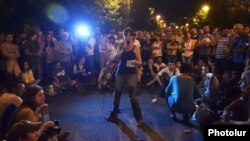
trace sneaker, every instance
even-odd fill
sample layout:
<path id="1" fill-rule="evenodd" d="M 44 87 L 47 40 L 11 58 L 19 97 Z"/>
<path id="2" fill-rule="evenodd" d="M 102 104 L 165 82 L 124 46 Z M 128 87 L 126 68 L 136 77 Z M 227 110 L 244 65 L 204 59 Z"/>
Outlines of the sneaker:
<path id="1" fill-rule="evenodd" d="M 138 122 L 137 120 L 137 125 L 138 127 L 142 127 L 144 123 L 143 120 L 139 120 Z"/>
<path id="2" fill-rule="evenodd" d="M 159 100 L 157 98 L 153 98 L 151 101 L 153 103 L 155 103 Z"/>
<path id="3" fill-rule="evenodd" d="M 70 135 L 70 133 L 65 131 L 57 135 L 57 137 L 58 141 L 66 141 L 67 139 Z"/>
<path id="4" fill-rule="evenodd" d="M 118 118 L 116 116 L 110 115 L 105 119 L 109 122 L 117 122 L 118 120 Z"/>

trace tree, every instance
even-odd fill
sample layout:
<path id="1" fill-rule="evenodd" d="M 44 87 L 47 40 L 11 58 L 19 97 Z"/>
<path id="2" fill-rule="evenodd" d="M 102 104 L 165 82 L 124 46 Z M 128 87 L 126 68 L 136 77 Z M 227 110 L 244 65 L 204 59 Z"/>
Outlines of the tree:
<path id="1" fill-rule="evenodd" d="M 244 23 L 248 21 L 249 20 L 250 10 L 250 0 L 228 0 L 228 13 L 230 16 L 229 18 L 234 21 L 237 22 L 242 22 Z"/>
<path id="2" fill-rule="evenodd" d="M 98 22 L 103 24 L 106 23 L 108 23 L 116 27 L 127 26 L 132 22 L 132 19 L 130 18 L 131 10 L 133 4 L 133 0 L 96 0 L 95 2 L 96 6 L 95 8 L 98 16 L 99 16 Z"/>
<path id="3" fill-rule="evenodd" d="M 210 3 L 212 8 L 210 13 L 209 14 L 209 20 L 212 24 L 213 26 L 222 27 L 232 28 L 232 26 L 236 23 L 250 23 L 250 0 L 210 0 L 209 3 Z"/>

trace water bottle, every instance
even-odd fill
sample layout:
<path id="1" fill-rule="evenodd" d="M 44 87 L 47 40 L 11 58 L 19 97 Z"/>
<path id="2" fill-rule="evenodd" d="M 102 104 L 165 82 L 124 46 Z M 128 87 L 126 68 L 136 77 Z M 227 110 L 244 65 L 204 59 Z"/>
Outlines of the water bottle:
<path id="1" fill-rule="evenodd" d="M 45 108 L 43 111 L 43 121 L 44 123 L 49 121 L 50 120 L 49 116 L 49 112 L 48 108 Z"/>

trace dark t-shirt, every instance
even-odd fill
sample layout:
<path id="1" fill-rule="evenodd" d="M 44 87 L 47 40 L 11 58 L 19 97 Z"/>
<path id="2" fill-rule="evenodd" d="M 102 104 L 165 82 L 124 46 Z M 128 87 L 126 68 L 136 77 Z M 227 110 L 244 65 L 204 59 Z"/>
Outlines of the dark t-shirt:
<path id="1" fill-rule="evenodd" d="M 64 69 L 63 68 L 59 68 L 61 69 L 57 69 L 54 73 L 53 76 L 57 78 L 60 82 L 67 82 L 69 80 L 67 75 Z"/>
<path id="2" fill-rule="evenodd" d="M 150 57 L 151 57 L 152 52 L 152 48 L 151 45 L 152 47 L 152 42 L 150 42 L 152 41 L 148 42 L 144 40 L 140 43 L 142 43 L 141 53 L 142 59 L 143 62 L 147 62 Z"/>
<path id="3" fill-rule="evenodd" d="M 25 46 L 26 50 L 27 50 L 32 53 L 38 53 L 40 49 L 38 42 L 36 41 L 29 40 L 29 42 L 28 40 Z M 26 55 L 27 59 L 29 62 L 30 63 L 34 64 L 35 63 L 39 63 L 40 61 L 40 57 L 36 55 Z"/>

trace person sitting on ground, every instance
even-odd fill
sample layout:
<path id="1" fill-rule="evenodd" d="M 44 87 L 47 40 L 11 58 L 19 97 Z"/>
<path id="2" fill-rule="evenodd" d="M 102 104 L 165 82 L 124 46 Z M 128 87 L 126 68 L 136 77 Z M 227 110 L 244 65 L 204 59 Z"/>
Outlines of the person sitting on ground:
<path id="1" fill-rule="evenodd" d="M 199 84 L 202 79 L 202 68 L 205 64 L 203 60 L 200 58 L 199 58 L 196 64 L 193 66 L 191 76 L 193 77 L 197 84 Z"/>
<path id="2" fill-rule="evenodd" d="M 228 124 L 244 125 L 245 124 L 250 125 L 250 90 L 250 85 L 243 90 L 242 96 L 238 98 L 233 101 L 227 106 L 224 109 L 223 115 L 221 116 L 222 118 L 222 122 Z"/>
<path id="3" fill-rule="evenodd" d="M 71 80 L 69 76 L 66 73 L 65 69 L 62 67 L 61 66 L 60 62 L 57 62 L 55 65 L 55 71 L 53 76 L 54 80 L 53 83 L 56 93 L 60 93 L 64 90 L 69 89 L 67 88 L 71 88 L 76 85 L 76 81 L 75 80 Z"/>
<path id="4" fill-rule="evenodd" d="M 195 119 L 197 120 L 200 125 L 210 124 L 219 119 L 219 115 L 217 114 L 221 103 L 220 99 L 219 86 L 219 82 L 216 76 L 212 73 L 206 73 L 206 76 L 204 76 L 204 81 L 202 81 L 204 86 L 204 89 L 201 94 L 202 94 L 202 98 L 196 99 L 197 106 L 196 104 L 196 111 L 194 115 Z"/>
<path id="5" fill-rule="evenodd" d="M 204 94 L 206 90 L 205 86 L 205 82 L 207 77 L 206 75 L 209 73 L 212 73 L 212 68 L 209 64 L 205 64 L 200 68 L 202 69 L 201 72 L 200 77 L 201 79 L 198 84 L 198 87 L 202 95 L 203 94 Z"/>
<path id="6" fill-rule="evenodd" d="M 178 75 L 180 74 L 179 69 L 179 68 L 175 66 L 175 63 L 169 62 L 168 66 L 164 68 L 159 72 L 157 74 L 147 85 L 148 86 L 155 82 L 156 80 L 159 83 L 160 87 L 160 91 L 159 96 L 160 96 L 164 97 L 165 89 L 168 84 L 170 80 L 174 75 Z M 152 99 L 152 102 L 155 103 L 158 101 L 158 94 L 156 97 Z"/>
<path id="7" fill-rule="evenodd" d="M 151 57 L 148 61 L 147 68 L 142 70 L 146 71 L 147 69 L 151 77 L 153 77 L 157 74 L 157 70 L 155 66 L 154 65 L 154 59 L 152 58 Z M 145 72 L 144 71 L 144 73 L 145 73 Z"/>
<path id="8" fill-rule="evenodd" d="M 8 120 L 11 116 L 11 115 L 22 103 L 23 102 L 21 98 L 25 89 L 25 86 L 23 82 L 19 81 L 19 80 L 16 76 L 16 79 L 10 79 L 10 78 L 4 82 L 3 87 L 4 85 L 3 89 L 4 89 L 3 93 L 0 94 L 0 126 L 0 138 L 5 136 L 8 126 Z"/>
<path id="9" fill-rule="evenodd" d="M 168 66 L 165 67 L 159 71 L 151 81 L 147 83 L 147 86 L 149 86 L 156 82 L 156 80 L 159 84 L 159 85 L 163 87 L 167 85 L 171 77 L 177 74 L 179 74 L 179 69 L 176 68 L 174 63 L 170 62 L 169 62 Z M 168 81 L 163 81 L 166 80 Z"/>
<path id="10" fill-rule="evenodd" d="M 184 122 L 188 122 L 189 117 L 192 115 L 195 110 L 195 99 L 199 98 L 200 97 L 200 93 L 196 83 L 190 75 L 191 71 L 191 66 L 188 64 L 182 64 L 180 68 L 180 74 L 172 77 L 166 89 L 166 100 L 171 112 L 172 112 L 172 117 L 175 118 L 176 118 L 176 113 L 179 113 L 183 115 L 183 120 Z"/>
<path id="11" fill-rule="evenodd" d="M 23 98 L 23 103 L 15 110 L 10 119 L 8 129 L 12 129 L 11 128 L 14 124 L 23 120 L 27 120 L 33 122 L 39 122 L 43 120 L 43 111 L 47 109 L 48 109 L 48 104 L 45 104 L 45 97 L 44 93 L 43 88 L 37 85 L 30 85 L 25 91 L 22 98 Z M 41 137 L 44 132 L 47 128 L 55 126 L 54 125 L 54 121 L 45 121 L 43 130 L 42 130 L 38 133 L 38 137 Z M 67 132 L 62 132 L 62 133 L 54 135 L 48 138 L 53 138 L 57 137 L 58 139 L 62 139 L 62 140 L 66 139 L 69 135 L 69 133 Z"/>
<path id="12" fill-rule="evenodd" d="M 156 58 L 156 63 L 154 63 L 154 67 L 155 67 L 158 73 L 160 71 L 167 66 L 164 62 L 163 62 L 161 57 L 157 57 L 159 58 Z"/>
<path id="13" fill-rule="evenodd" d="M 107 62 L 106 65 L 107 66 L 103 68 L 100 73 L 98 79 L 98 89 L 112 89 L 113 85 L 114 87 L 114 82 L 112 82 L 112 74 L 114 69 L 115 63 L 110 61 L 111 62 Z"/>
<path id="14" fill-rule="evenodd" d="M 7 89 L 3 94 L 0 94 L 0 120 L 2 116 L 2 115 L 5 110 L 9 105 L 13 104 L 17 107 L 19 107 L 21 105 L 22 101 L 21 97 L 25 89 L 25 85 L 21 82 L 17 82 L 14 86 L 11 87 L 11 89 Z"/>
<path id="15" fill-rule="evenodd" d="M 21 72 L 20 76 L 22 80 L 23 81 L 24 81 L 27 86 L 30 85 L 35 84 L 39 84 L 40 80 L 41 79 L 37 79 L 37 81 L 34 77 L 33 72 L 29 67 L 29 65 L 27 61 L 24 61 L 22 68 L 22 72 Z"/>
<path id="16" fill-rule="evenodd" d="M 207 73 L 206 76 L 204 83 L 205 89 L 204 93 L 202 93 L 202 95 L 201 102 L 202 102 L 208 105 L 211 109 L 212 110 L 216 112 L 218 109 L 217 105 L 219 98 L 219 82 L 217 77 L 212 73 Z"/>
<path id="17" fill-rule="evenodd" d="M 73 70 L 74 78 L 72 78 L 78 82 L 80 82 L 80 84 L 88 82 L 87 81 L 87 79 L 91 72 L 87 72 L 85 65 L 86 59 L 83 57 L 81 57 L 78 62 L 79 63 L 75 63 L 73 67 Z"/>

